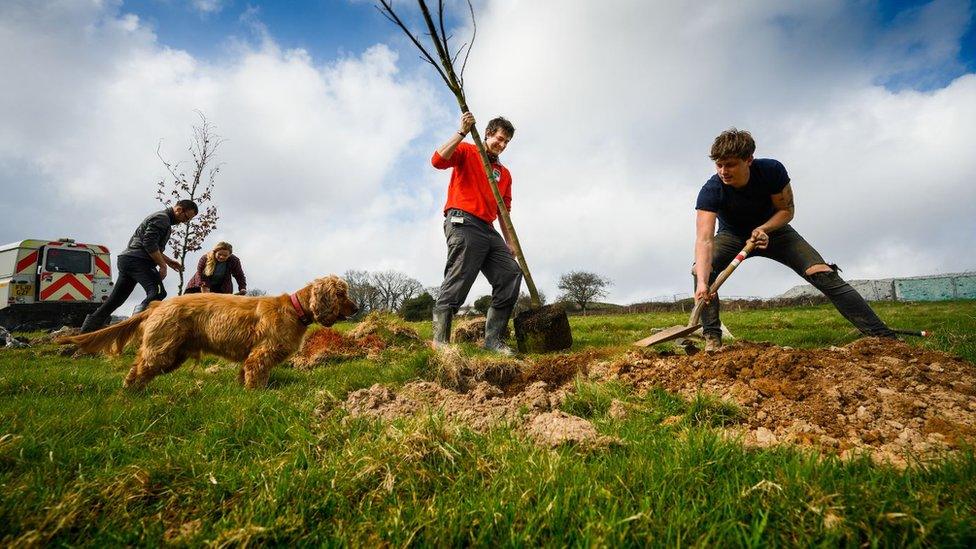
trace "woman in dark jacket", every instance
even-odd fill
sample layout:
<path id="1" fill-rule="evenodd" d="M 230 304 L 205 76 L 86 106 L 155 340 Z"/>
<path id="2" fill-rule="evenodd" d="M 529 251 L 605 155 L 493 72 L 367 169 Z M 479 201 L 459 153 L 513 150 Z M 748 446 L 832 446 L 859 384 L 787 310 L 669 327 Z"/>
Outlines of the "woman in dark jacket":
<path id="1" fill-rule="evenodd" d="M 234 255 L 231 244 L 219 241 L 212 251 L 200 258 L 196 272 L 188 284 L 184 293 L 198 293 L 203 292 L 224 293 L 228 294 L 233 293 L 232 277 L 237 281 L 238 289 L 237 295 L 246 295 L 246 279 L 239 258 Z"/>

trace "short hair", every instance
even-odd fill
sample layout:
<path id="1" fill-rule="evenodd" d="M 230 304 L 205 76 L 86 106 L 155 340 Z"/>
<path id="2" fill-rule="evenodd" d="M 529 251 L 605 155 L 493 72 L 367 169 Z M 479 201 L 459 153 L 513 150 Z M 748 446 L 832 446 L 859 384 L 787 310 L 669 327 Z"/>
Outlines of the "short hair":
<path id="1" fill-rule="evenodd" d="M 515 128 L 511 122 L 503 117 L 499 116 L 489 121 L 485 131 L 485 136 L 487 137 L 493 135 L 496 131 L 500 129 L 505 131 L 509 138 L 514 138 Z"/>
<path id="2" fill-rule="evenodd" d="M 709 158 L 713 161 L 717 161 L 723 158 L 737 158 L 745 160 L 752 157 L 756 148 L 756 144 L 750 132 L 732 127 L 725 131 L 715 138 L 711 147 Z"/>
<path id="3" fill-rule="evenodd" d="M 188 199 L 183 199 L 176 202 L 175 206 L 180 207 L 185 210 L 191 210 L 195 212 L 195 213 L 199 213 L 199 209 L 197 204 L 193 201 Z"/>

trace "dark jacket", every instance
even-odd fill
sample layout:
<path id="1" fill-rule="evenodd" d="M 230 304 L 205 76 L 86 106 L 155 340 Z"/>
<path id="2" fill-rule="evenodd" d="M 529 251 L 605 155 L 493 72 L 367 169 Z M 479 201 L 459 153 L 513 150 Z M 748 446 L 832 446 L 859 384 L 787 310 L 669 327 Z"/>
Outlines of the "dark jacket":
<path id="1" fill-rule="evenodd" d="M 247 286 L 245 276 L 239 258 L 232 254 L 226 262 L 227 266 L 227 271 L 218 287 L 211 287 L 204 272 L 207 261 L 207 254 L 200 258 L 196 272 L 186 286 L 186 291 L 192 293 L 191 289 L 198 290 L 203 287 L 208 287 L 211 292 L 228 294 L 233 293 L 232 277 L 237 281 L 238 291 L 245 291 Z"/>
<path id="2" fill-rule="evenodd" d="M 136 229 L 125 250 L 117 255 L 135 257 L 152 261 L 150 254 L 157 251 L 163 252 L 170 237 L 172 226 L 177 220 L 171 207 L 154 213 L 145 218 Z"/>

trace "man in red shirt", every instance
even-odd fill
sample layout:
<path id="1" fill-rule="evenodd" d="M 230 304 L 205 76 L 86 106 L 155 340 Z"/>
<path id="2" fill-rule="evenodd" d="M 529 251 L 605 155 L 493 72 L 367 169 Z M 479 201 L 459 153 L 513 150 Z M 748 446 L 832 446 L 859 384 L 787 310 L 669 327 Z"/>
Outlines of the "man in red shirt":
<path id="1" fill-rule="evenodd" d="M 476 146 L 462 141 L 475 123 L 472 113 L 464 113 L 461 118 L 460 130 L 435 151 L 431 164 L 438 169 L 453 168 L 444 210 L 444 231 L 448 248 L 445 276 L 433 312 L 434 348 L 449 345 L 452 317 L 464 302 L 479 272 L 483 272 L 492 286 L 492 299 L 486 321 L 485 348 L 506 355 L 514 354 L 506 344 L 503 335 L 518 296 L 522 274 L 511 250 L 510 237 L 502 226 L 504 237 L 494 229 L 493 222 L 498 216 L 498 206 L 490 186 L 483 162 Z M 490 121 L 486 127 L 484 143 L 506 209 L 511 209 L 511 174 L 497 159 L 514 136 L 514 126 L 506 119 L 499 117 Z"/>

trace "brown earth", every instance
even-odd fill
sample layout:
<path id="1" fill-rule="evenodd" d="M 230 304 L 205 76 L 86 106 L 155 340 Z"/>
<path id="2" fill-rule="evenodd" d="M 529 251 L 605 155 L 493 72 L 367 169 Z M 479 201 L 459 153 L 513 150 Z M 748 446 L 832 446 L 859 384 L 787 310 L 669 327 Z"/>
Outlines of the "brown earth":
<path id="1" fill-rule="evenodd" d="M 423 343 L 417 332 L 394 316 L 388 314 L 370 313 L 346 335 L 331 328 L 323 328 L 313 331 L 305 337 L 299 350 L 291 359 L 292 365 L 300 369 L 310 369 L 320 365 L 345 360 L 364 358 L 377 359 L 383 350 L 390 348 L 408 348 L 422 345 Z"/>
<path id="2" fill-rule="evenodd" d="M 865 452 L 878 460 L 901 464 L 913 457 L 926 459 L 976 442 L 976 369 L 971 363 L 943 353 L 879 339 L 864 338 L 841 348 L 802 350 L 762 343 L 738 343 L 714 353 L 702 353 L 692 356 L 665 355 L 644 351 L 633 351 L 609 366 L 609 377 L 632 383 L 640 392 L 657 386 L 690 398 L 701 391 L 738 403 L 743 413 L 742 424 L 729 430 L 731 435 L 741 435 L 747 445 L 767 446 L 783 442 L 816 447 L 825 452 L 847 455 Z"/>
<path id="3" fill-rule="evenodd" d="M 539 444 L 552 447 L 567 444 L 588 448 L 601 448 L 616 443 L 616 439 L 600 435 L 589 421 L 563 413 L 557 409 L 566 397 L 569 382 L 580 372 L 586 372 L 589 364 L 601 354 L 596 352 L 551 356 L 532 361 L 495 357 L 463 357 L 454 348 L 435 353 L 431 360 L 436 371 L 440 371 L 441 383 L 422 381 L 408 383 L 396 392 L 379 384 L 349 394 L 342 406 L 352 417 L 369 417 L 388 420 L 424 413 L 442 413 L 446 419 L 462 423 L 480 432 L 502 423 L 525 430 L 528 436 Z"/>
<path id="4" fill-rule="evenodd" d="M 763 447 L 785 442 L 847 457 L 864 453 L 878 461 L 902 466 L 913 459 L 928 460 L 976 443 L 976 366 L 957 357 L 896 342 L 866 338 L 842 347 L 823 349 L 795 349 L 764 343 L 737 343 L 714 353 L 701 353 L 689 356 L 635 349 L 609 362 L 609 351 L 597 350 L 520 360 L 446 355 L 431 359 L 455 368 L 452 389 L 433 382 L 413 382 L 396 391 L 378 385 L 350 394 L 343 407 L 352 415 L 391 419 L 441 409 L 446 417 L 482 430 L 503 422 L 522 429 L 543 446 L 552 443 L 532 434 L 532 424 L 561 418 L 537 419 L 556 410 L 573 388 L 572 382 L 579 373 L 597 381 L 614 379 L 633 385 L 639 394 L 658 386 L 691 399 L 701 392 L 738 404 L 741 414 L 737 423 L 723 432 L 747 445 Z M 622 418 L 639 409 L 640 405 L 617 401 L 611 407 L 611 417 Z M 565 431 L 591 432 L 570 416 Z M 667 419 L 661 424 L 678 425 L 681 417 Z M 567 435 L 565 442 L 580 443 Z M 588 444 L 602 439 L 590 437 Z"/>

